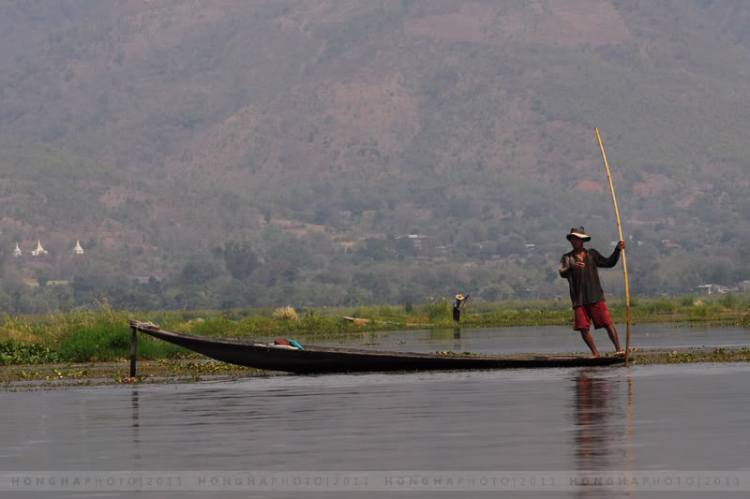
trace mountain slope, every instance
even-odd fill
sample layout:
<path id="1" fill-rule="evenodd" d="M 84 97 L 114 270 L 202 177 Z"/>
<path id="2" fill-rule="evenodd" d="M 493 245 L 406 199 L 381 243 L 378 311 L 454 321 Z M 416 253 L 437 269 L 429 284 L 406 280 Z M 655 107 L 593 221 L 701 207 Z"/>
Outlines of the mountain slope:
<path id="1" fill-rule="evenodd" d="M 301 283 L 334 265 L 354 271 L 362 265 L 415 257 L 460 262 L 503 258 L 518 251 L 518 241 L 536 244 L 539 268 L 554 267 L 562 232 L 583 222 L 602 240 L 614 239 L 611 204 L 592 127 L 599 126 L 605 140 L 627 234 L 635 236 L 634 263 L 658 261 L 657 280 L 643 285 L 641 291 L 686 290 L 705 280 L 737 281 L 747 273 L 740 259 L 745 240 L 750 240 L 747 167 L 749 163 L 750 41 L 745 28 L 750 9 L 737 0 L 599 1 L 325 1 L 45 1 L 10 0 L 0 6 L 0 138 L 6 149 L 0 157 L 4 237 L 29 243 L 39 238 L 100 240 L 98 257 L 123 273 L 164 278 L 179 274 L 188 260 L 237 239 L 250 240 L 262 257 L 273 250 L 273 237 L 263 235 L 271 226 L 304 238 L 315 258 L 299 266 Z M 417 232 L 430 236 L 431 244 L 406 255 L 395 250 L 373 261 L 366 240 Z M 722 267 L 677 280 L 685 261 L 705 253 L 722 257 Z M 33 174 L 40 163 L 57 172 L 54 182 L 43 169 Z M 351 250 L 370 256 L 352 260 Z M 560 291 L 550 283 L 541 294 Z"/>

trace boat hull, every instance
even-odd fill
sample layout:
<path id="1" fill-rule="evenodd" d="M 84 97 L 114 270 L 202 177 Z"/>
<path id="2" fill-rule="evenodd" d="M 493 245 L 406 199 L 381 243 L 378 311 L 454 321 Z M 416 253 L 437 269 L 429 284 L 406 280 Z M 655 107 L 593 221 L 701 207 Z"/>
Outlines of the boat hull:
<path id="1" fill-rule="evenodd" d="M 245 340 L 222 338 L 212 338 L 163 330 L 157 327 L 135 325 L 136 330 L 214 359 L 233 364 L 247 367 L 296 373 L 386 372 L 393 371 L 470 370 L 601 366 L 606 366 L 623 363 L 624 358 L 612 357 L 591 358 L 587 357 L 534 355 L 507 357 L 495 356 L 452 355 L 388 352 L 354 349 L 306 346 L 304 350 L 292 349 Z"/>

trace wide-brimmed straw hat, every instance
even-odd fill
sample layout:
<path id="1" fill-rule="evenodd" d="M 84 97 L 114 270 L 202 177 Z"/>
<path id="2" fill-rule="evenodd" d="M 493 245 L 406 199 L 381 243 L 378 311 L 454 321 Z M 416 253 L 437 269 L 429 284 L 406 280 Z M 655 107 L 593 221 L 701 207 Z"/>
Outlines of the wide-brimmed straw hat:
<path id="1" fill-rule="evenodd" d="M 464 300 L 464 296 L 461 294 L 457 294 L 456 297 L 457 300 L 462 301 Z"/>
<path id="2" fill-rule="evenodd" d="M 579 227 L 574 227 L 570 229 L 570 233 L 565 237 L 569 240 L 574 236 L 579 238 L 584 241 L 588 241 L 592 238 L 588 235 L 587 235 L 583 226 L 577 226 Z"/>

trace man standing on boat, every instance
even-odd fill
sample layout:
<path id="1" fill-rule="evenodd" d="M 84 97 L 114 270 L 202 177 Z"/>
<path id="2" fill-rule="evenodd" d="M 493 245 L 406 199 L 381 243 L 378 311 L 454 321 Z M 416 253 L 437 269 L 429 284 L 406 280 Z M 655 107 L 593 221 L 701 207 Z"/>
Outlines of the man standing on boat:
<path id="1" fill-rule="evenodd" d="M 574 313 L 574 330 L 580 331 L 583 339 L 595 358 L 600 356 L 590 332 L 591 321 L 596 329 L 605 328 L 616 349 L 616 355 L 624 356 L 625 352 L 621 350 L 616 330 L 610 317 L 601 285 L 597 267 L 612 268 L 618 263 L 621 251 L 625 248 L 625 241 L 620 240 L 612 254 L 606 258 L 600 254 L 597 250 L 584 248 L 584 243 L 592 238 L 585 233 L 584 227 L 580 226 L 572 228 L 566 237 L 571 243 L 573 250 L 562 256 L 559 268 L 560 275 L 568 280 L 570 292 Z"/>

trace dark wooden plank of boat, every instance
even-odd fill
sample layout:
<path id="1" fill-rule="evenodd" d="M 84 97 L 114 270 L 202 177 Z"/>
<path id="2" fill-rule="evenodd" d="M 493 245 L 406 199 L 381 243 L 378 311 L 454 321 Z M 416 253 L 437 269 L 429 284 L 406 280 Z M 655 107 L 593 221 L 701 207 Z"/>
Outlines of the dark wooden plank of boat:
<path id="1" fill-rule="evenodd" d="M 434 370 L 466 370 L 598 366 L 612 365 L 623 362 L 623 358 L 611 357 L 596 358 L 561 356 L 535 356 L 512 357 L 490 356 L 465 356 L 375 351 L 354 349 L 309 346 L 302 350 L 280 348 L 267 344 L 245 340 L 222 338 L 212 338 L 163 330 L 158 327 L 140 326 L 136 328 L 142 332 L 218 360 L 248 367 L 298 373 L 372 372 Z"/>

